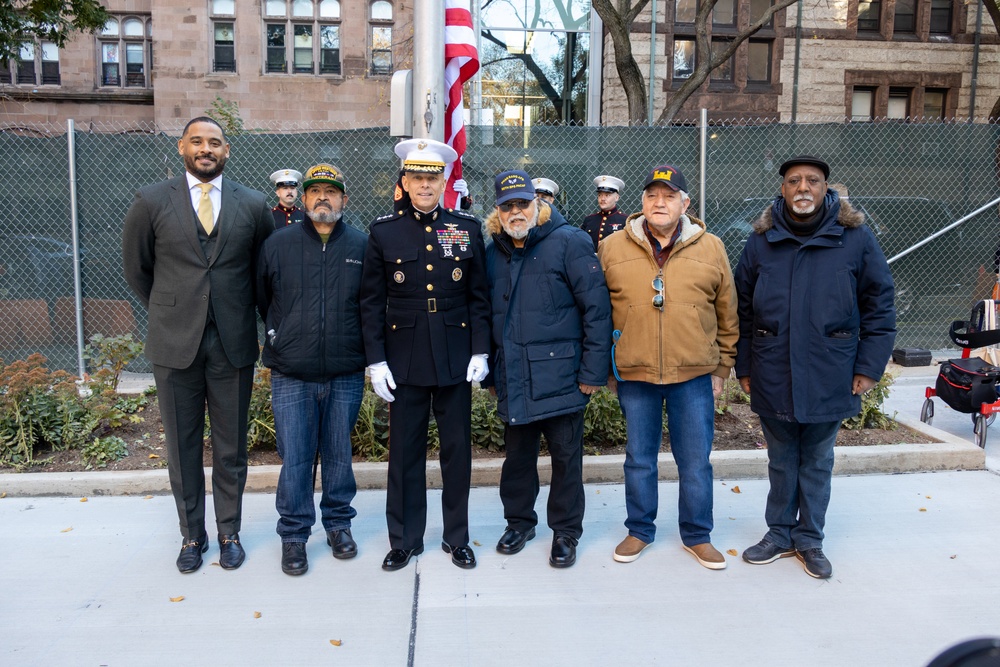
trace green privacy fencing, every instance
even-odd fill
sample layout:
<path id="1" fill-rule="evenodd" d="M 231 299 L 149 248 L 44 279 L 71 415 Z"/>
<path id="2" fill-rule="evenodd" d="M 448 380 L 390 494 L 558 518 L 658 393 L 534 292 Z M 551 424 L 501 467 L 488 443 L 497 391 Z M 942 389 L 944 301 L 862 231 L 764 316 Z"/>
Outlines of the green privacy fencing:
<path id="1" fill-rule="evenodd" d="M 847 185 L 852 203 L 863 209 L 887 256 L 893 256 L 999 197 L 994 165 L 999 128 L 990 124 L 870 123 L 819 123 L 658 127 L 470 127 L 464 168 L 475 202 L 473 212 L 483 217 L 493 203 L 492 175 L 514 167 L 556 181 L 563 188 L 557 204 L 572 223 L 597 209 L 592 178 L 607 173 L 626 181 L 619 206 L 628 212 L 638 211 L 643 176 L 652 166 L 671 162 L 685 174 L 695 209 L 699 208 L 704 181 L 704 210 L 696 212 L 725 242 L 735 265 L 752 221 L 779 190 L 778 166 L 786 158 L 803 152 L 821 156 L 832 165 L 831 181 Z M 76 174 L 72 174 L 67 127 L 37 126 L 0 131 L 0 177 L 7 186 L 0 193 L 0 355 L 8 361 L 42 351 L 54 366 L 77 372 L 77 328 L 70 182 L 75 182 L 79 241 L 83 335 L 145 334 L 146 314 L 121 277 L 121 224 L 136 188 L 183 172 L 176 146 L 181 127 L 121 131 L 110 124 L 90 133 L 74 132 Z M 362 229 L 375 217 L 388 211 L 399 166 L 387 128 L 331 128 L 327 127 L 275 132 L 262 128 L 231 137 L 232 155 L 225 172 L 229 178 L 267 193 L 275 204 L 267 175 L 279 168 L 304 169 L 320 161 L 332 162 L 345 171 L 349 201 L 345 221 Z M 993 279 L 993 257 L 1000 231 L 996 209 L 990 208 L 893 263 L 899 318 L 898 346 L 947 348 L 949 321 L 965 317 L 973 301 L 986 295 Z M 132 370 L 149 370 L 142 360 Z M 703 141 L 705 170 L 701 171 Z"/>

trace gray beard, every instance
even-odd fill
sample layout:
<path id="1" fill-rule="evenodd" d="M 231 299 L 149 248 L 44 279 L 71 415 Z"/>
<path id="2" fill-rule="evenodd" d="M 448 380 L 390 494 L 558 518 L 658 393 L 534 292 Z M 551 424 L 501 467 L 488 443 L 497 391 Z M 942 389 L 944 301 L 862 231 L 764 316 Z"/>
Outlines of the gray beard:
<path id="1" fill-rule="evenodd" d="M 342 217 L 342 211 L 334 211 L 331 209 L 315 209 L 309 212 L 309 218 L 315 222 L 330 224 L 338 222 Z"/>
<path id="2" fill-rule="evenodd" d="M 516 232 L 512 232 L 506 225 L 502 225 L 505 231 L 512 239 L 521 240 L 527 237 L 527 236 L 532 229 L 537 226 L 539 211 L 536 204 L 534 216 L 529 220 L 523 231 Z"/>

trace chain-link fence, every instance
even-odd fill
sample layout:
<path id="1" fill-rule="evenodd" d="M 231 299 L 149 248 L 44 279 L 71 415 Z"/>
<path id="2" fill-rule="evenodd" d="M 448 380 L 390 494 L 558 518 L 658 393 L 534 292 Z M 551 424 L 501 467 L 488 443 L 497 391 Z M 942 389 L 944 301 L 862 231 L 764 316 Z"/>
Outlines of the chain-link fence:
<path id="1" fill-rule="evenodd" d="M 706 129 L 705 210 L 697 213 L 726 244 L 734 265 L 753 221 L 779 190 L 778 165 L 789 156 L 805 153 L 821 156 L 832 165 L 831 181 L 847 185 L 853 205 L 861 208 L 889 258 L 998 197 L 995 162 L 999 128 L 989 124 L 822 123 L 714 125 Z M 65 127 L 36 126 L 0 131 L 0 176 L 8 185 L 0 195 L 0 357 L 9 360 L 41 351 L 53 366 L 77 371 L 77 337 L 71 216 L 69 143 Z M 562 187 L 557 204 L 572 223 L 597 209 L 592 178 L 603 173 L 625 180 L 619 207 L 628 212 L 638 211 L 642 179 L 651 167 L 669 161 L 686 174 L 695 208 L 700 199 L 701 127 L 538 127 L 529 128 L 469 127 L 464 169 L 475 201 L 473 214 L 488 214 L 493 201 L 493 174 L 514 167 L 555 181 Z M 142 186 L 183 172 L 176 144 L 181 127 L 117 130 L 111 125 L 74 135 L 84 340 L 95 334 L 145 336 L 146 311 L 125 284 L 121 271 L 121 224 L 135 191 Z M 361 229 L 389 208 L 399 165 L 387 128 L 288 128 L 277 134 L 260 129 L 230 137 L 232 151 L 225 176 L 266 193 L 276 203 L 267 175 L 280 168 L 304 169 L 320 161 L 336 163 L 346 174 L 349 201 L 345 221 Z M 898 346 L 946 348 L 948 323 L 966 315 L 973 301 L 987 295 L 994 280 L 993 254 L 998 240 L 997 211 L 989 209 L 893 263 L 899 315 Z M 135 370 L 149 370 L 144 361 L 133 364 Z"/>

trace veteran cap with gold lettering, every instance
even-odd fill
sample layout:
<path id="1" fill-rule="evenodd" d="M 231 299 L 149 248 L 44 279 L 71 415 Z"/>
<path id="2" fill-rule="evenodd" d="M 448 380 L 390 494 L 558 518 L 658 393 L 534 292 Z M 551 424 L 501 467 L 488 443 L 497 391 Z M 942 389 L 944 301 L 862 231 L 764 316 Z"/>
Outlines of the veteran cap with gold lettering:
<path id="1" fill-rule="evenodd" d="M 311 167 L 307 170 L 303 184 L 303 190 L 307 189 L 312 185 L 319 183 L 330 183 L 346 194 L 345 179 L 341 171 L 336 166 L 325 163 L 321 163 Z"/>
<path id="2" fill-rule="evenodd" d="M 441 142 L 425 138 L 417 138 L 400 141 L 394 148 L 396 155 L 403 160 L 403 170 L 407 172 L 438 173 L 443 173 L 445 166 L 457 160 L 458 154 L 453 148 Z"/>
<path id="3" fill-rule="evenodd" d="M 688 192 L 686 181 L 683 175 L 676 167 L 669 165 L 660 165 L 652 169 L 647 176 L 642 189 L 644 190 L 654 183 L 661 183 L 676 191 Z"/>

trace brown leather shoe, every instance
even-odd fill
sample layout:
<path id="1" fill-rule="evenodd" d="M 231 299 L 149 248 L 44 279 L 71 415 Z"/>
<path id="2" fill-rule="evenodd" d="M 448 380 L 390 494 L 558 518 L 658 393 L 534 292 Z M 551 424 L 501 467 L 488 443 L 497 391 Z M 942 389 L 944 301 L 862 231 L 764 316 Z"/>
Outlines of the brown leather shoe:
<path id="1" fill-rule="evenodd" d="M 700 544 L 691 546 L 684 546 L 684 549 L 693 555 L 701 565 L 709 569 L 718 570 L 727 568 L 727 563 L 723 555 L 708 542 Z"/>
<path id="2" fill-rule="evenodd" d="M 650 545 L 630 535 L 629 535 L 616 547 L 613 557 L 615 561 L 625 563 L 631 562 L 637 559 L 643 550 Z"/>

